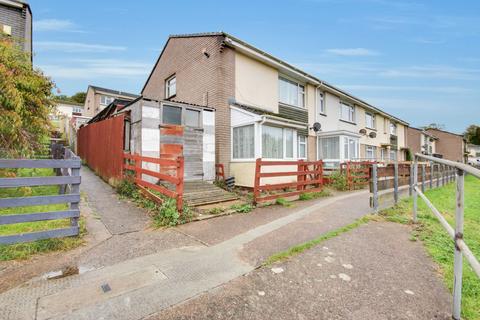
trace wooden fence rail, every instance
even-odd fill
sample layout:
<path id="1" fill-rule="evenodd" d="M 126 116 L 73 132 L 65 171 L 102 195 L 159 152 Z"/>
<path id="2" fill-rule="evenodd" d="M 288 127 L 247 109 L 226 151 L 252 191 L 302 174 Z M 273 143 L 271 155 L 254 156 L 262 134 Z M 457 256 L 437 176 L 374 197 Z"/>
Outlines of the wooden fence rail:
<path id="1" fill-rule="evenodd" d="M 370 182 L 370 169 L 372 164 L 379 163 L 372 161 L 348 161 L 340 164 L 340 172 L 346 175 L 347 185 L 349 190 L 353 190 L 360 185 L 362 187 Z"/>
<path id="2" fill-rule="evenodd" d="M 80 174 L 81 160 L 66 148 L 63 155 L 69 159 L 34 160 L 20 159 L 0 159 L 0 169 L 21 168 L 51 168 L 60 170 L 59 176 L 31 177 L 0 178 L 0 188 L 31 187 L 39 186 L 56 185 L 60 185 L 60 193 L 65 193 L 68 189 L 69 194 L 7 198 L 0 198 L 0 208 L 31 206 L 67 203 L 70 209 L 60 211 L 44 212 L 39 212 L 24 214 L 20 214 L 0 215 L 0 225 L 28 222 L 33 222 L 62 219 L 70 218 L 70 227 L 66 228 L 49 230 L 4 236 L 0 236 L 0 244 L 9 244 L 69 236 L 74 236 L 79 234 L 79 222 L 80 212 L 79 208 L 80 196 L 79 188 L 81 180 Z M 69 186 L 64 188 L 62 192 L 62 186 Z"/>
<path id="3" fill-rule="evenodd" d="M 274 200 L 283 197 L 287 197 L 294 196 L 309 192 L 317 192 L 323 189 L 323 161 L 305 161 L 301 160 L 295 161 L 265 161 L 259 158 L 256 162 L 253 203 L 256 204 L 260 202 Z M 297 181 L 276 183 L 262 183 L 264 178 L 285 178 L 290 177 Z M 282 171 L 276 170 L 272 172 L 263 172 L 261 168 L 270 167 L 282 167 L 280 166 L 294 167 L 296 171 Z M 261 196 L 262 192 L 278 191 L 279 190 L 285 190 L 287 191 Z M 296 191 L 287 190 L 292 188 Z"/>
<path id="4" fill-rule="evenodd" d="M 134 181 L 139 187 L 151 189 L 176 200 L 177 210 L 181 213 L 183 210 L 184 174 L 184 157 L 179 157 L 174 159 L 146 157 L 135 154 L 131 154 L 125 153 L 123 157 L 125 162 L 123 165 L 123 169 L 135 172 Z M 154 182 L 154 180 L 165 181 L 171 184 L 175 187 L 174 191 L 167 188 Z M 151 168 L 151 164 L 153 164 L 155 168 Z"/>

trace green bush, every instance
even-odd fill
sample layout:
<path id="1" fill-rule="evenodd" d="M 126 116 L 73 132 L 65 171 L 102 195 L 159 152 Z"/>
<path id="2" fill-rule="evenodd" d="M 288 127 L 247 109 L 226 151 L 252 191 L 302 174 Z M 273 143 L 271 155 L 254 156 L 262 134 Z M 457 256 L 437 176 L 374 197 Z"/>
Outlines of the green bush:
<path id="1" fill-rule="evenodd" d="M 337 190 L 342 191 L 348 190 L 348 186 L 347 179 L 346 175 L 337 170 L 337 171 L 332 172 L 328 177 L 330 180 L 330 185 Z"/>

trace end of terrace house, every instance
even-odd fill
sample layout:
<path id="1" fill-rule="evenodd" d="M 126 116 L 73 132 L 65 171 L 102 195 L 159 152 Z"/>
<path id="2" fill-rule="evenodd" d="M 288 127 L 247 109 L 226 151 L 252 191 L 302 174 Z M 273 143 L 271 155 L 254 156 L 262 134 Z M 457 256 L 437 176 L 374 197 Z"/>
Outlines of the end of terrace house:
<path id="1" fill-rule="evenodd" d="M 171 107 L 168 102 L 178 102 L 215 108 L 215 162 L 225 165 L 226 174 L 235 176 L 237 186 L 253 187 L 256 158 L 284 161 L 300 159 L 323 160 L 326 167 L 336 168 L 342 161 L 363 159 L 389 161 L 394 160 L 405 160 L 407 156 L 406 131 L 408 123 L 261 50 L 250 44 L 224 32 L 173 35 L 169 37 L 141 92 L 143 98 L 164 101 L 161 113 L 161 122 L 168 124 Z"/>

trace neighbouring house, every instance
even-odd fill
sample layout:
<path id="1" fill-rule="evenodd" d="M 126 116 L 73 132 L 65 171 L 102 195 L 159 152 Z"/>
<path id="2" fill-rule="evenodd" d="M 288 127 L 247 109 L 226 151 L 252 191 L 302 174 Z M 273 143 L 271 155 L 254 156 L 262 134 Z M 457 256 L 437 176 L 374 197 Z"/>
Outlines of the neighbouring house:
<path id="1" fill-rule="evenodd" d="M 305 72 L 225 32 L 171 35 L 167 41 L 141 92 L 146 99 L 166 101 L 173 103 L 186 103 L 215 108 L 215 162 L 224 165 L 226 174 L 235 176 L 237 186 L 253 187 L 256 158 L 270 159 L 283 161 L 301 159 L 315 160 L 322 159 L 326 166 L 334 168 L 344 161 L 365 159 L 376 160 L 404 160 L 406 155 L 406 129 L 408 123 L 389 114 L 364 101 Z"/>
<path id="2" fill-rule="evenodd" d="M 52 111 L 50 115 L 51 122 L 57 135 L 61 136 L 68 141 L 72 140 L 71 135 L 73 134 L 70 122 L 73 117 L 81 116 L 83 112 L 83 105 L 75 102 L 64 101 L 57 100 L 55 103 L 55 107 Z"/>
<path id="3" fill-rule="evenodd" d="M 21 0 L 0 0 L 0 31 L 12 37 L 19 45 L 23 50 L 32 56 L 32 14 L 31 9 L 27 1 Z"/>
<path id="4" fill-rule="evenodd" d="M 408 127 L 407 132 L 407 141 L 408 147 L 413 154 L 417 153 L 421 153 L 427 155 L 435 156 L 440 157 L 440 155 L 436 154 L 436 143 L 438 138 L 432 134 L 422 129 L 412 127 Z"/>
<path id="5" fill-rule="evenodd" d="M 135 99 L 139 97 L 139 95 L 129 93 L 100 87 L 91 85 L 89 85 L 87 91 L 86 97 L 84 105 L 84 109 L 83 116 L 93 117 L 103 110 L 109 105 L 116 99 L 120 99 L 131 100 Z"/>
<path id="6" fill-rule="evenodd" d="M 408 147 L 412 153 L 420 153 L 459 162 L 465 162 L 466 145 L 463 137 L 464 136 L 442 130 L 429 128 L 421 129 L 410 127 L 407 130 L 407 141 Z"/>
<path id="7" fill-rule="evenodd" d="M 468 154 L 467 159 L 467 163 L 474 166 L 480 167 L 480 145 L 468 144 L 467 147 L 467 152 Z"/>

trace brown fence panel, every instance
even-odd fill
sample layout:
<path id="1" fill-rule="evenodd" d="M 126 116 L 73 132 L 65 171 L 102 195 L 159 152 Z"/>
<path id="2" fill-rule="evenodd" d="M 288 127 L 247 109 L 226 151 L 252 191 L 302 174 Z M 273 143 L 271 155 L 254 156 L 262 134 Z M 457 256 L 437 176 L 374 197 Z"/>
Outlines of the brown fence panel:
<path id="1" fill-rule="evenodd" d="M 122 178 L 123 155 L 124 131 L 124 114 L 116 117 L 104 120 L 90 124 L 79 129 L 77 137 L 78 154 L 87 164 L 87 165 L 106 181 L 116 180 Z"/>
<path id="2" fill-rule="evenodd" d="M 265 161 L 259 158 L 256 162 L 254 193 L 253 201 L 255 205 L 260 202 L 274 200 L 283 197 L 297 196 L 303 193 L 312 192 L 318 192 L 323 190 L 323 161 L 306 161 L 302 160 L 294 161 Z M 262 172 L 262 168 L 270 166 L 296 166 L 296 171 Z M 296 177 L 295 182 L 279 183 L 263 183 L 262 178 L 285 177 Z M 267 192 L 268 194 L 262 196 L 262 192 Z"/>

